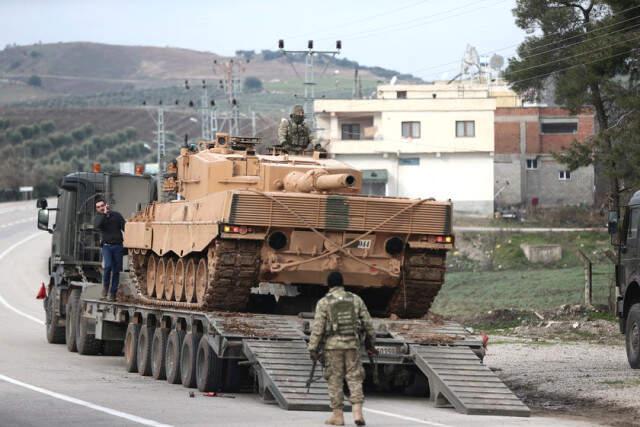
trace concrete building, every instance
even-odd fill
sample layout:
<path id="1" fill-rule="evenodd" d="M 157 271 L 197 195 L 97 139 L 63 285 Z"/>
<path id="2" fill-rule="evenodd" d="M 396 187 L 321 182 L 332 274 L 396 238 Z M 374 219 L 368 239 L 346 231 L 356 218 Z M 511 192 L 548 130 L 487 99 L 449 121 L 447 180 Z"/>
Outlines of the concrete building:
<path id="1" fill-rule="evenodd" d="M 377 98 L 348 100 L 342 99 L 316 100 L 314 104 L 320 139 L 326 141 L 328 151 L 338 159 L 364 171 L 364 191 L 369 194 L 444 199 L 453 199 L 455 212 L 492 216 L 494 209 L 494 124 L 496 107 L 515 107 L 520 102 L 516 95 L 504 87 L 489 87 L 485 84 L 446 84 L 438 83 L 425 85 L 384 85 L 378 87 Z"/>
<path id="2" fill-rule="evenodd" d="M 573 117 L 568 110 L 554 107 L 535 107 L 505 108 L 496 108 L 495 117 L 495 200 L 497 209 L 513 206 L 526 207 L 536 206 L 548 207 L 586 205 L 590 206 L 594 204 L 595 184 L 595 175 L 593 166 L 585 167 L 570 172 L 564 165 L 560 164 L 552 157 L 552 153 L 561 151 L 569 146 L 573 140 L 584 141 L 594 133 L 594 113 L 587 109 Z"/>

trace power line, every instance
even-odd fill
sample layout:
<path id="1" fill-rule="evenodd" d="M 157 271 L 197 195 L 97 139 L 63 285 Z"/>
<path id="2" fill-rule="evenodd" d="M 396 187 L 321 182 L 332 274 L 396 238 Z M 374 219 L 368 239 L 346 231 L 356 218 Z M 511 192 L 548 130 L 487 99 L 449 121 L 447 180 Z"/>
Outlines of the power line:
<path id="1" fill-rule="evenodd" d="M 418 27 L 428 23 L 439 21 L 440 19 L 433 20 L 436 16 L 446 15 L 457 10 L 466 9 L 474 4 L 485 3 L 491 0 L 478 0 L 465 5 L 430 15 L 412 19 L 408 21 L 401 22 L 386 26 L 352 33 L 344 35 L 343 38 L 355 39 L 367 37 L 381 33 L 396 30 L 405 30 Z M 472 9 L 465 12 L 448 16 L 441 20 L 445 20 L 480 10 L 486 6 L 483 7 Z M 336 37 L 337 35 L 320 38 L 319 40 L 326 40 Z M 492 4 L 493 5 L 506 2 L 510 0 L 500 0 Z M 406 24 L 414 24 L 407 27 Z"/>
<path id="2" fill-rule="evenodd" d="M 604 30 L 606 28 L 618 25 L 636 19 L 640 18 L 640 15 L 630 18 L 585 32 L 581 34 L 568 37 L 548 43 L 538 46 L 532 51 L 535 51 L 543 47 L 559 43 L 568 40 Z M 411 73 L 418 73 L 423 71 L 442 68 L 442 67 L 459 63 L 459 60 L 449 62 L 438 65 L 426 67 L 411 71 Z M 515 44 L 484 52 L 479 55 L 489 55 L 487 54 L 503 51 L 517 46 L 520 44 Z M 572 46 L 563 46 L 523 57 L 522 59 L 528 58 Z M 575 43 L 574 45 L 590 41 L 603 36 L 615 33 L 613 32 L 609 32 L 590 39 Z M 452 71 L 452 69 L 441 70 L 440 72 Z M 640 7 L 640 5 L 626 10 L 626 11 Z M 615 32 L 617 32 L 629 29 L 628 28 L 624 28 Z M 549 36 L 561 34 L 558 32 Z M 617 14 L 625 12 L 622 11 Z"/>
<path id="3" fill-rule="evenodd" d="M 631 42 L 635 41 L 640 40 L 640 34 L 638 37 L 631 39 L 624 40 L 617 43 L 613 43 L 601 48 L 592 50 L 578 54 L 558 59 L 541 64 L 539 64 L 532 66 L 513 71 L 513 73 L 518 73 L 529 70 L 546 66 L 555 63 L 563 61 L 585 55 L 591 54 L 591 53 L 611 48 L 613 46 L 619 45 L 619 44 Z"/>
<path id="4" fill-rule="evenodd" d="M 575 64 L 571 66 L 558 69 L 548 73 L 545 73 L 518 80 L 509 83 L 513 85 L 526 81 L 544 77 L 553 75 L 552 74 L 564 71 L 578 67 L 595 63 L 601 61 L 614 58 L 622 55 L 629 54 L 635 51 L 640 51 L 640 49 L 636 48 L 633 48 L 626 51 L 587 62 Z"/>
<path id="5" fill-rule="evenodd" d="M 348 25 L 352 25 L 356 23 L 367 21 L 378 17 L 385 16 L 385 17 L 391 14 L 414 7 L 418 5 L 423 4 L 432 0 L 421 0 L 401 7 L 397 7 L 390 10 L 373 15 L 365 17 L 355 20 L 351 20 L 335 26 L 327 27 L 317 32 L 323 33 L 327 31 L 325 30 L 330 30 L 338 28 L 343 28 Z M 308 33 L 291 36 L 287 36 L 286 38 L 293 39 L 298 39 L 307 37 Z"/>

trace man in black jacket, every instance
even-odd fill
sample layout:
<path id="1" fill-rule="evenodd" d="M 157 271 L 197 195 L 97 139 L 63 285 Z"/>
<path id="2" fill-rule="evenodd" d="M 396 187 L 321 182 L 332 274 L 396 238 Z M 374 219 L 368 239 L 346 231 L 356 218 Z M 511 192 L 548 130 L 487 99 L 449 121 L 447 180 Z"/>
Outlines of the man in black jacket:
<path id="1" fill-rule="evenodd" d="M 102 199 L 97 199 L 95 205 L 97 212 L 94 223 L 95 227 L 101 231 L 101 242 L 103 262 L 103 283 L 102 298 L 107 298 L 111 301 L 115 301 L 119 283 L 119 274 L 122 269 L 124 249 L 123 246 L 123 233 L 125 224 L 125 220 L 120 213 L 110 210 L 110 206 Z"/>

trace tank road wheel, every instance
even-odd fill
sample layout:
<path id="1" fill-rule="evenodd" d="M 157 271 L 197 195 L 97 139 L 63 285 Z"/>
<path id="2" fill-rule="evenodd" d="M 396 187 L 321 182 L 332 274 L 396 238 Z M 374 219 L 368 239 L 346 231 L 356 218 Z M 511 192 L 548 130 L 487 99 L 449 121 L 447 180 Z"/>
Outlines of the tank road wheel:
<path id="1" fill-rule="evenodd" d="M 181 383 L 181 370 L 180 372 L 181 349 L 185 335 L 185 331 L 173 329 L 169 334 L 167 340 L 165 362 L 165 369 L 167 381 L 171 384 L 177 384 Z"/>
<path id="2" fill-rule="evenodd" d="M 640 369 L 640 303 L 634 303 L 631 307 L 627 316 L 625 331 L 626 350 L 629 364 L 632 369 Z"/>
<path id="3" fill-rule="evenodd" d="M 72 289 L 69 295 L 67 303 L 65 316 L 66 344 L 69 352 L 77 352 L 76 337 L 76 324 L 74 315 L 77 310 L 77 307 L 80 301 L 81 289 Z"/>
<path id="4" fill-rule="evenodd" d="M 154 296 L 156 279 L 157 260 L 155 254 L 150 254 L 147 266 L 146 279 L 146 288 L 147 296 L 150 297 Z"/>
<path id="5" fill-rule="evenodd" d="M 52 286 L 49 289 L 49 293 L 45 300 L 46 322 L 46 337 L 48 342 L 52 344 L 61 344 L 65 343 L 65 327 L 58 325 L 59 321 L 59 317 L 55 311 L 55 293 Z"/>
<path id="6" fill-rule="evenodd" d="M 160 257 L 157 263 L 156 271 L 155 294 L 157 299 L 162 300 L 164 295 L 164 290 L 166 279 L 166 261 L 164 257 Z"/>
<path id="7" fill-rule="evenodd" d="M 152 341 L 151 350 L 151 369 L 153 378 L 157 380 L 162 380 L 166 379 L 165 361 L 166 357 L 166 347 L 168 335 L 169 333 L 167 329 L 156 326 Z"/>
<path id="8" fill-rule="evenodd" d="M 197 302 L 201 304 L 204 302 L 206 294 L 206 290 L 208 282 L 207 265 L 205 258 L 200 258 L 198 263 L 196 272 L 195 289 L 195 294 Z"/>
<path id="9" fill-rule="evenodd" d="M 129 323 L 126 332 L 124 344 L 124 352 L 126 368 L 127 372 L 137 372 L 137 353 L 138 341 L 140 330 L 140 324 Z"/>
<path id="10" fill-rule="evenodd" d="M 185 262 L 183 258 L 180 258 L 176 263 L 175 270 L 175 274 L 174 291 L 175 301 L 184 301 L 185 295 L 184 297 L 185 281 Z"/>
<path id="11" fill-rule="evenodd" d="M 186 302 L 193 302 L 195 293 L 196 271 L 196 264 L 195 259 L 192 257 L 187 260 L 185 271 L 185 292 Z"/>
<path id="12" fill-rule="evenodd" d="M 151 376 L 151 347 L 154 329 L 155 328 L 143 325 L 140 330 L 138 338 L 138 343 L 136 353 L 138 368 L 138 373 L 143 376 Z"/>
<path id="13" fill-rule="evenodd" d="M 176 264 L 174 258 L 169 258 L 166 264 L 166 275 L 164 289 L 164 299 L 168 301 L 174 301 L 175 281 L 175 266 Z"/>
<path id="14" fill-rule="evenodd" d="M 197 349 L 199 342 L 199 336 L 190 332 L 185 335 L 181 349 L 180 362 L 181 381 L 183 386 L 187 388 L 195 388 L 197 384 L 196 377 L 196 361 Z"/>
<path id="15" fill-rule="evenodd" d="M 220 391 L 222 382 L 223 366 L 222 360 L 218 358 L 214 351 L 209 344 L 207 336 L 202 336 L 198 345 L 196 361 L 196 377 L 198 390 L 202 392 L 215 391 Z"/>

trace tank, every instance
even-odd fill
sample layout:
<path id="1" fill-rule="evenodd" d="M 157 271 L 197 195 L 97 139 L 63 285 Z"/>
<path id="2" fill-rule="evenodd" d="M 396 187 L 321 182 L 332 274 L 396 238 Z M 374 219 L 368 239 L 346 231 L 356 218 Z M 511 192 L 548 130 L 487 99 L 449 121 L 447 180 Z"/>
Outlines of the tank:
<path id="1" fill-rule="evenodd" d="M 252 311 L 264 309 L 261 305 L 275 305 L 287 311 L 310 309 L 324 292 L 327 273 L 333 270 L 342 272 L 346 287 L 363 298 L 373 313 L 411 317 L 425 316 L 444 281 L 446 252 L 455 244 L 451 229 L 451 201 L 361 195 L 362 172 L 319 152 L 293 156 L 274 151 L 265 155 L 256 154 L 257 139 L 217 134 L 214 141 L 199 143 L 198 147 L 183 148 L 174 165 L 173 179 L 165 183 L 165 190 L 176 195 L 178 200 L 151 204 L 128 221 L 125 228 L 125 241 L 139 298 L 147 304 L 211 311 Z"/>

